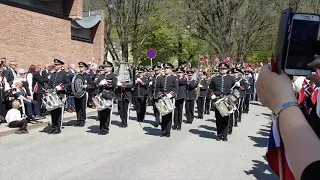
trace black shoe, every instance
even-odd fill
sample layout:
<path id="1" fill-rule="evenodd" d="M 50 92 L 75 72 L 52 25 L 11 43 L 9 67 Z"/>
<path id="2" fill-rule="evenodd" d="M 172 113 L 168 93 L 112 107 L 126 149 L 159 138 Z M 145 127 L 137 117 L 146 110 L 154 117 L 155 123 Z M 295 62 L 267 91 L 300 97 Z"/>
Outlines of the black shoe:
<path id="1" fill-rule="evenodd" d="M 78 121 L 76 124 L 77 125 L 73 125 L 76 127 L 80 127 L 81 123 L 81 122 Z"/>
<path id="2" fill-rule="evenodd" d="M 177 127 L 177 130 L 180 131 L 181 131 L 181 127 Z"/>
<path id="3" fill-rule="evenodd" d="M 22 132 L 21 130 L 22 134 L 28 134 L 30 132 L 27 130 L 22 130 Z"/>
<path id="4" fill-rule="evenodd" d="M 232 133 L 232 131 L 230 131 L 229 130 L 228 135 L 231 135 Z"/>
<path id="5" fill-rule="evenodd" d="M 224 140 L 225 142 L 229 140 L 227 138 L 223 138 L 223 142 Z"/>
<path id="6" fill-rule="evenodd" d="M 164 133 L 159 137 L 165 137 L 166 135 L 166 133 Z"/>
<path id="7" fill-rule="evenodd" d="M 165 137 L 170 137 L 171 135 L 170 134 L 166 134 Z"/>
<path id="8" fill-rule="evenodd" d="M 15 134 L 22 134 L 22 129 L 21 131 L 20 129 L 16 131 Z"/>
<path id="9" fill-rule="evenodd" d="M 176 130 L 177 128 L 177 126 L 172 126 L 172 130 Z"/>
<path id="10" fill-rule="evenodd" d="M 61 130 L 56 130 L 52 133 L 55 134 L 60 134 L 61 132 Z"/>
<path id="11" fill-rule="evenodd" d="M 47 133 L 49 134 L 53 134 L 56 130 L 57 129 L 52 129 Z"/>
<path id="12" fill-rule="evenodd" d="M 238 124 L 235 124 L 234 127 L 238 127 Z"/>
<path id="13" fill-rule="evenodd" d="M 101 131 L 97 134 L 100 135 L 106 135 L 110 132 L 107 130 L 104 129 L 100 130 Z"/>
<path id="14" fill-rule="evenodd" d="M 157 123 L 152 126 L 157 127 L 160 125 Z"/>
<path id="15" fill-rule="evenodd" d="M 218 136 L 216 138 L 217 141 L 221 141 L 222 139 L 222 137 Z"/>

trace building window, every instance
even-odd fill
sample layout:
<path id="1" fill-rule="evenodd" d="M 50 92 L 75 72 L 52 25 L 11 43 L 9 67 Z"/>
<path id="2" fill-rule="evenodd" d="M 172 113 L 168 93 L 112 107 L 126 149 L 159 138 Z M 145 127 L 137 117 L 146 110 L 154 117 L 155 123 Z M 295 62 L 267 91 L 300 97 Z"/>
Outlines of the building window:
<path id="1" fill-rule="evenodd" d="M 91 29 L 77 28 L 71 28 L 71 33 L 73 41 L 74 40 L 78 40 L 88 42 L 92 43 L 90 42 L 94 41 L 92 39 L 92 31 Z"/>
<path id="2" fill-rule="evenodd" d="M 51 12 L 56 14 L 63 15 L 63 0 L 7 0 L 18 4 L 20 4 L 31 7 L 41 10 Z"/>

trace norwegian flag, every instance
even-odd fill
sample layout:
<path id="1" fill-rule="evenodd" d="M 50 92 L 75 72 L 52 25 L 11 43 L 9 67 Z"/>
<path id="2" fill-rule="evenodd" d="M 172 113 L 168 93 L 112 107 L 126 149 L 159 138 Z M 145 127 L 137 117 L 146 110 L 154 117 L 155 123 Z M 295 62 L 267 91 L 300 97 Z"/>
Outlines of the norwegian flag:
<path id="1" fill-rule="evenodd" d="M 313 104 L 315 105 L 317 101 L 319 87 L 318 87 L 314 84 L 313 83 L 313 87 L 314 93 L 313 91 L 311 99 Z"/>
<path id="2" fill-rule="evenodd" d="M 311 97 L 312 93 L 313 95 L 314 90 L 312 85 L 305 79 L 303 83 L 303 87 L 301 89 L 299 98 L 298 103 L 301 104 L 306 98 Z"/>
<path id="3" fill-rule="evenodd" d="M 294 180 L 294 177 L 292 172 L 290 168 L 289 162 L 285 155 L 284 146 L 281 139 L 280 134 L 277 128 L 273 123 L 270 132 L 268 146 L 266 156 L 269 165 L 272 170 L 279 176 L 280 176 L 280 171 L 282 171 L 282 179 L 285 180 Z M 281 162 L 281 165 L 280 167 L 279 162 Z M 281 158 L 281 161 L 280 160 L 279 158 Z"/>

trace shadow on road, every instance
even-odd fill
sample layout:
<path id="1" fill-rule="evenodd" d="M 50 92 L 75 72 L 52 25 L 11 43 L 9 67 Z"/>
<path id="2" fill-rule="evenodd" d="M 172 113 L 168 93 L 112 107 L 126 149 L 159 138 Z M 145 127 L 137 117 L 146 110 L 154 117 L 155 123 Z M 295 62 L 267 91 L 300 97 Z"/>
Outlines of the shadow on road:
<path id="1" fill-rule="evenodd" d="M 255 102 L 251 102 L 250 104 L 253 105 L 262 106 L 260 107 L 265 107 L 265 106 L 259 103 Z"/>
<path id="2" fill-rule="evenodd" d="M 49 133 L 50 132 L 52 128 L 51 125 L 46 125 L 48 126 L 44 127 L 44 129 L 38 132 L 46 133 Z"/>
<path id="3" fill-rule="evenodd" d="M 208 119 L 205 121 L 216 123 L 216 120 L 214 119 Z"/>
<path id="4" fill-rule="evenodd" d="M 197 129 L 190 129 L 189 132 L 193 134 L 198 135 L 198 136 L 203 138 L 214 139 L 216 138 L 216 134 L 212 132 L 199 130 Z"/>
<path id="5" fill-rule="evenodd" d="M 148 127 L 144 127 L 143 130 L 147 132 L 144 134 L 155 136 L 161 136 L 162 135 L 162 131 L 160 129 Z"/>
<path id="6" fill-rule="evenodd" d="M 63 121 L 62 126 L 73 126 L 77 124 L 77 120 L 69 120 L 71 121 L 64 122 Z"/>
<path id="7" fill-rule="evenodd" d="M 247 171 L 243 171 L 248 175 L 252 175 L 258 180 L 277 180 L 278 178 L 270 168 L 269 165 L 261 161 L 255 160 L 253 160 L 254 166 L 253 164 L 252 170 Z"/>
<path id="8" fill-rule="evenodd" d="M 93 125 L 88 127 L 89 130 L 85 132 L 96 134 L 98 134 L 100 132 L 100 128 L 99 125 Z"/>
<path id="9" fill-rule="evenodd" d="M 218 130 L 214 127 L 206 125 L 200 125 L 199 128 L 203 128 L 210 131 L 215 131 Z"/>
<path id="10" fill-rule="evenodd" d="M 121 124 L 123 124 L 119 121 L 111 121 L 111 124 L 116 126 L 120 127 Z"/>
<path id="11" fill-rule="evenodd" d="M 266 148 L 267 147 L 268 141 L 269 138 L 267 137 L 260 137 L 248 136 L 251 140 L 255 142 L 255 143 L 257 143 L 252 146 L 257 147 Z"/>

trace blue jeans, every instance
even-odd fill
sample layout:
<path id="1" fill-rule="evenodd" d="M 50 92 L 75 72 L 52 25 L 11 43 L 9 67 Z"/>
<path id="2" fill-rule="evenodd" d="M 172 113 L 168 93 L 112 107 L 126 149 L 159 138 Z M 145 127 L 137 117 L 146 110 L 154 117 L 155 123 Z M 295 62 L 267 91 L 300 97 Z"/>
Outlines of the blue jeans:
<path id="1" fill-rule="evenodd" d="M 67 99 L 67 109 L 75 109 L 75 107 L 74 96 L 68 96 Z"/>

